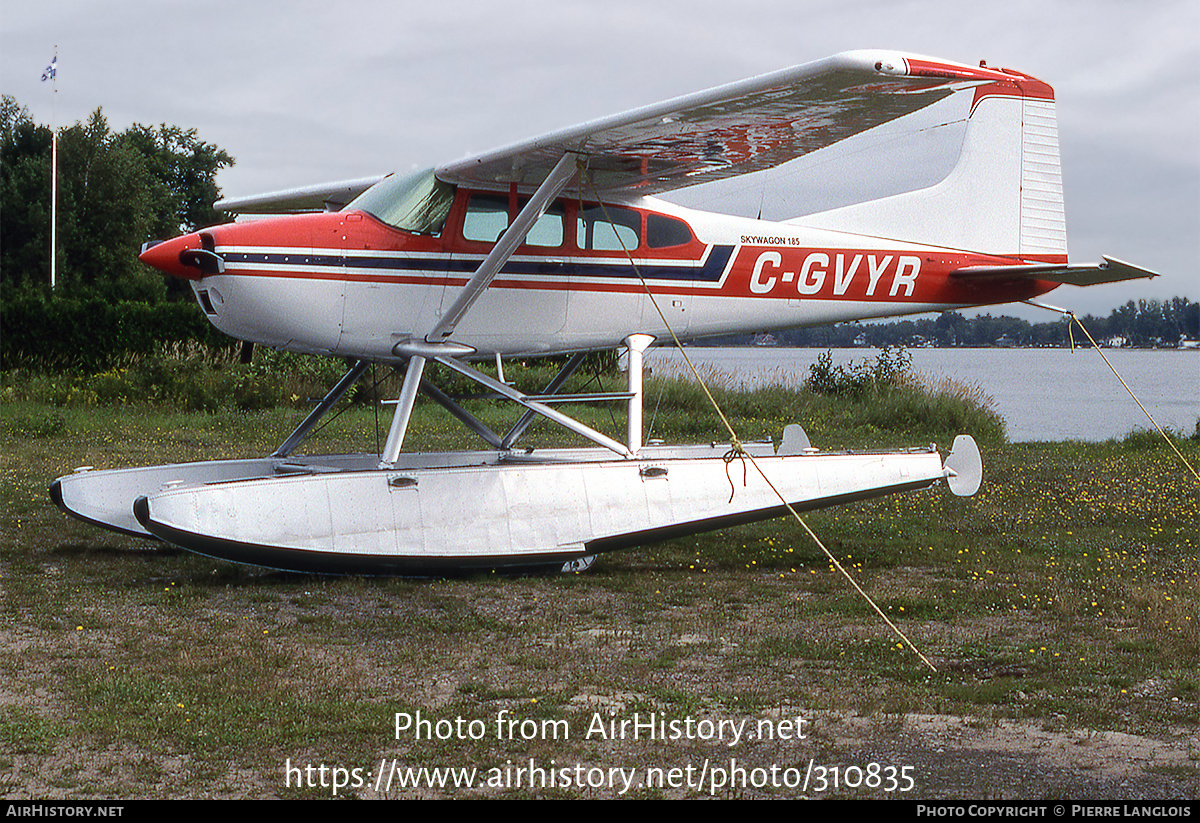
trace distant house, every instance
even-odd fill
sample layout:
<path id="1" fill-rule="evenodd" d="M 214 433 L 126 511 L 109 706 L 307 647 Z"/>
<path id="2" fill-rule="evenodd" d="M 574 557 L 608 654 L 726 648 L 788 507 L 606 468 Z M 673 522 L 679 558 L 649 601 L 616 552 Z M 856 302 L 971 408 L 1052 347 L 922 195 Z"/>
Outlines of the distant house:
<path id="1" fill-rule="evenodd" d="M 1114 335 L 1101 342 L 1103 346 L 1109 348 L 1122 348 L 1129 345 L 1128 339 L 1122 336 Z"/>
<path id="2" fill-rule="evenodd" d="M 1008 335 L 1004 335 L 994 341 L 994 345 L 998 347 L 1009 348 L 1017 347 L 1018 343 L 1017 340 Z"/>

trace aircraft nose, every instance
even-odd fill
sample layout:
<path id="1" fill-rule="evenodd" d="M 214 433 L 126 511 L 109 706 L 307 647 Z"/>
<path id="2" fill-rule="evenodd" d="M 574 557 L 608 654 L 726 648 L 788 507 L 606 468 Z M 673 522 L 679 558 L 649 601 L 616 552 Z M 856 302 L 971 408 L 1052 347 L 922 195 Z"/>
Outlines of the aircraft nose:
<path id="1" fill-rule="evenodd" d="M 139 256 L 141 261 L 154 268 L 179 278 L 197 280 L 209 272 L 204 270 L 201 259 L 202 255 L 213 254 L 204 250 L 203 243 L 199 233 L 192 233 L 161 242 L 145 244 Z"/>

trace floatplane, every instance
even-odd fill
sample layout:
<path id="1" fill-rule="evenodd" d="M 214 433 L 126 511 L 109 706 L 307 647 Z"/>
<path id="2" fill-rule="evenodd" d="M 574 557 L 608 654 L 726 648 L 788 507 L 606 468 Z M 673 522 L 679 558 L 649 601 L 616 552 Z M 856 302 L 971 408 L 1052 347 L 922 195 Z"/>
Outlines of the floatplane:
<path id="1" fill-rule="evenodd" d="M 597 553 L 780 515 L 788 504 L 801 511 L 946 483 L 955 494 L 974 494 L 982 477 L 978 448 L 963 434 L 943 460 L 935 446 L 888 452 L 828 452 L 812 447 L 800 426 L 787 427 L 780 442 L 744 444 L 763 472 L 730 491 L 724 445 L 670 446 L 642 442 L 642 356 L 650 344 L 1028 300 L 1064 284 L 1086 285 L 1154 275 L 1116 259 L 1081 266 L 1068 263 L 1054 96 L 1051 86 L 1020 72 L 886 51 L 854 51 L 578 125 L 416 173 L 355 180 L 219 201 L 222 211 L 277 217 L 214 226 L 144 248 L 143 262 L 189 282 L 202 309 L 217 329 L 250 343 L 347 359 L 349 371 L 275 452 L 263 458 L 72 473 L 53 482 L 52 498 L 75 517 L 121 532 L 150 535 L 205 555 L 284 569 L 340 573 L 416 574 L 509 567 L 587 568 Z M 770 169 L 921 110 L 952 95 L 970 95 L 961 153 L 948 177 L 929 187 L 776 222 L 702 212 L 657 199 L 664 192 Z M 385 444 L 379 454 L 307 456 L 295 452 L 301 441 L 374 362 L 396 367 L 405 375 Z M 422 392 L 447 410 L 486 444 L 480 450 L 439 453 L 406 452 L 403 447 L 413 405 Z M 495 432 L 425 377 L 431 361 L 524 408 L 509 432 Z M 623 392 L 569 396 L 559 390 L 587 353 L 618 348 L 628 353 L 628 383 Z M 478 369 L 479 361 L 569 354 L 561 371 L 539 395 L 526 393 Z M 602 434 L 559 410 L 562 403 L 601 400 L 623 403 L 628 411 L 624 441 Z M 528 450 L 517 445 L 529 422 L 541 415 L 592 442 L 589 447 Z"/>

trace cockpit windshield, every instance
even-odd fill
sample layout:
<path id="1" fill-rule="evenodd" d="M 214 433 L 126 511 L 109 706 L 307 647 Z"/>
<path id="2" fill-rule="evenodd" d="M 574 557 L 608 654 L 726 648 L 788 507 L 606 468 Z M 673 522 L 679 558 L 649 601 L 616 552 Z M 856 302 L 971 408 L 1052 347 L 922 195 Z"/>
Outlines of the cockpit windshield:
<path id="1" fill-rule="evenodd" d="M 412 233 L 436 235 L 440 233 L 454 198 L 454 187 L 435 178 L 434 169 L 428 169 L 405 176 L 391 175 L 370 188 L 349 204 L 346 210 L 361 210 L 398 229 Z"/>

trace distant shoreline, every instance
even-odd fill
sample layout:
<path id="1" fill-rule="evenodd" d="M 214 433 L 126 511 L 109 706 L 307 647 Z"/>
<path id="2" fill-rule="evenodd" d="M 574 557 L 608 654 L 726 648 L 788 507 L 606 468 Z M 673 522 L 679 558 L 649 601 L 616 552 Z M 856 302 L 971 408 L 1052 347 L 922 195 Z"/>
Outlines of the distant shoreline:
<path id="1" fill-rule="evenodd" d="M 801 345 L 779 344 L 739 343 L 720 342 L 715 344 L 702 341 L 684 341 L 683 346 L 689 348 L 797 349 L 828 349 L 851 350 L 859 349 L 866 351 L 881 350 L 887 346 L 881 345 L 846 346 L 828 345 Z M 1092 349 L 1092 345 L 1087 342 L 1073 346 L 1065 345 L 948 345 L 892 346 L 893 348 L 914 349 L 976 349 L 1067 350 L 1073 348 Z M 1200 351 L 1200 342 L 1195 345 L 1181 346 L 1123 346 L 1117 347 L 1099 346 L 1100 349 L 1126 351 Z"/>

